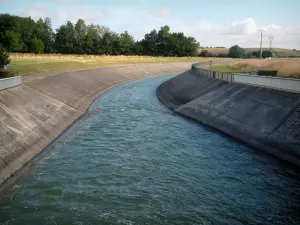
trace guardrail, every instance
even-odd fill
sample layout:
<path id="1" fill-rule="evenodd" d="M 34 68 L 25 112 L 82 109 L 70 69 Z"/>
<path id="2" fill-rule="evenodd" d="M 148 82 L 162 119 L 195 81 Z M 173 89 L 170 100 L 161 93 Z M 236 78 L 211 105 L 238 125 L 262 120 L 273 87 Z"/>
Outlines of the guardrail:
<path id="1" fill-rule="evenodd" d="M 22 83 L 22 79 L 21 76 L 14 76 L 16 77 L 12 77 L 0 79 L 0 90 L 2 90 L 16 86 L 21 84 Z"/>
<path id="2" fill-rule="evenodd" d="M 198 75 L 202 76 L 211 77 L 211 78 L 223 80 L 229 82 L 233 82 L 233 77 L 232 73 L 221 72 L 217 72 L 212 70 L 200 68 L 199 65 L 195 64 L 193 64 L 192 67 L 192 71 Z"/>
<path id="3" fill-rule="evenodd" d="M 233 74 L 234 79 L 233 82 L 240 83 L 256 85 L 261 86 L 265 86 L 278 89 L 281 89 L 293 91 L 299 91 L 300 93 L 300 79 L 286 78 L 275 77 L 265 76 L 252 76 L 240 74 Z"/>
<path id="4" fill-rule="evenodd" d="M 300 79 L 286 78 L 266 76 L 258 76 L 256 71 L 251 71 L 243 73 L 217 72 L 212 70 L 206 69 L 204 69 L 200 67 L 200 63 L 197 63 L 192 65 L 192 71 L 197 75 L 204 76 L 216 79 L 223 80 L 227 82 L 231 82 L 247 84 L 262 86 L 278 89 L 286 90 L 291 91 L 295 91 L 300 92 Z"/>

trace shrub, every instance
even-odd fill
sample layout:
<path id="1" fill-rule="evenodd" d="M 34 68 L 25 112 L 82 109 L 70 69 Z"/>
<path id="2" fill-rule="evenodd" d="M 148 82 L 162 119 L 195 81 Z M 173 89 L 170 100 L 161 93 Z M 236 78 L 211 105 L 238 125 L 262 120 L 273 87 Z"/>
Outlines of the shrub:
<path id="1" fill-rule="evenodd" d="M 232 58 L 242 58 L 245 54 L 245 50 L 237 45 L 235 45 L 231 47 L 230 46 L 228 56 Z"/>
<path id="2" fill-rule="evenodd" d="M 223 53 L 220 53 L 216 56 L 221 58 L 222 57 L 228 57 L 228 55 Z"/>
<path id="3" fill-rule="evenodd" d="M 278 70 L 260 70 L 258 73 L 258 75 L 269 76 L 277 76 L 278 72 Z"/>
<path id="4" fill-rule="evenodd" d="M 9 55 L 4 47 L 0 44 L 0 68 L 4 69 L 3 68 L 5 64 L 6 65 L 10 63 L 10 60 Z"/>
<path id="5" fill-rule="evenodd" d="M 14 76 L 13 73 L 12 73 L 8 71 L 6 71 L 2 69 L 0 69 L 0 79 L 5 78 L 11 77 Z"/>

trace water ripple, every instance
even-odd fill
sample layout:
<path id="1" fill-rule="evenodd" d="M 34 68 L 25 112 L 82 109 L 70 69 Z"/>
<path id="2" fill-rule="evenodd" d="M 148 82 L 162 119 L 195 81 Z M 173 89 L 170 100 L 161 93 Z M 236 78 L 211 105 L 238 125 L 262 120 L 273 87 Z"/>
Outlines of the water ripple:
<path id="1" fill-rule="evenodd" d="M 300 188 L 300 176 L 299 172 L 285 164 L 265 155 L 252 150 L 210 129 L 183 118 L 173 113 L 160 103 L 155 96 L 156 87 L 171 75 L 136 81 L 115 88 L 98 98 L 91 107 L 87 115 L 50 146 L 52 150 L 44 159 L 39 162 L 31 172 L 0 199 L 0 224 L 177 224 L 299 224 Z"/>

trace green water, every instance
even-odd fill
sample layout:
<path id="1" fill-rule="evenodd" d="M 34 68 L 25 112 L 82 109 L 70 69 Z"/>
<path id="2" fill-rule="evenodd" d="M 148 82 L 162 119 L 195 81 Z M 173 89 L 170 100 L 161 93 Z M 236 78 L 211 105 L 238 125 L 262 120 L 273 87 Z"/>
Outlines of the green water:
<path id="1" fill-rule="evenodd" d="M 146 79 L 125 84 L 115 88 L 98 98 L 94 103 L 85 117 L 78 122 L 47 149 L 49 153 L 32 170 L 24 179 L 16 184 L 0 198 L 0 224 L 6 224 L 155 224 L 300 224 L 299 208 L 300 204 L 300 173 L 286 164 L 249 148 L 212 130 L 174 114 L 157 100 L 155 93 L 156 87 L 174 75 Z"/>

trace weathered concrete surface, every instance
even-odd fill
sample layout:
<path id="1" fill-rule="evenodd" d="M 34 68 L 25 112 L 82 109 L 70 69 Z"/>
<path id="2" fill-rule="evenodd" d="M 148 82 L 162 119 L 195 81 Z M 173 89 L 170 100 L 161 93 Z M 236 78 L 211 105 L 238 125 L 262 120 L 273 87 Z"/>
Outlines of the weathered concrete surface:
<path id="1" fill-rule="evenodd" d="M 37 155 L 52 141 L 77 119 L 84 114 L 92 101 L 100 94 L 113 86 L 127 81 L 150 76 L 186 71 L 191 67 L 191 63 L 170 63 L 166 64 L 144 64 L 81 70 L 68 72 L 59 72 L 43 75 L 24 77 L 23 84 L 17 87 L 0 91 L 0 186 L 4 186 L 11 177 L 32 159 Z"/>
<path id="2" fill-rule="evenodd" d="M 160 85 L 157 90 L 157 94 L 160 100 L 170 108 L 185 116 L 217 129 L 239 140 L 271 154 L 300 166 L 300 93 L 296 93 L 276 90 L 267 88 L 227 82 L 193 74 L 190 70 Z"/>

